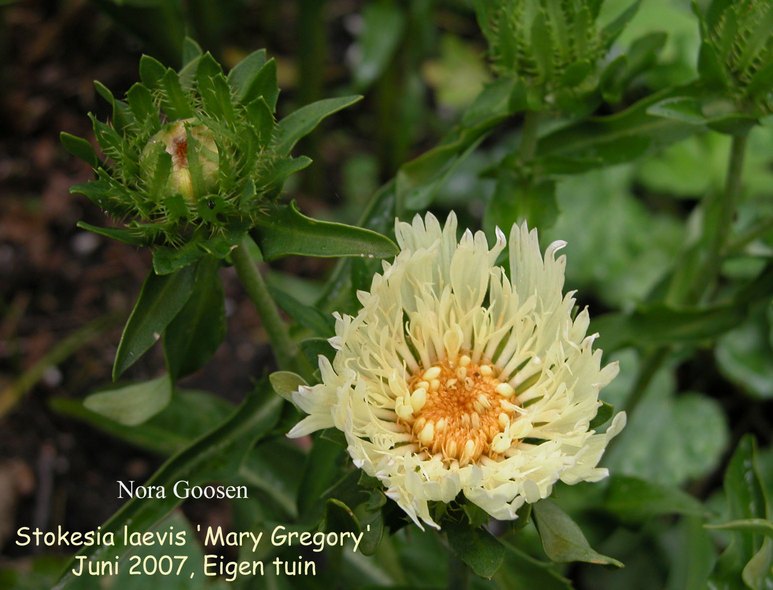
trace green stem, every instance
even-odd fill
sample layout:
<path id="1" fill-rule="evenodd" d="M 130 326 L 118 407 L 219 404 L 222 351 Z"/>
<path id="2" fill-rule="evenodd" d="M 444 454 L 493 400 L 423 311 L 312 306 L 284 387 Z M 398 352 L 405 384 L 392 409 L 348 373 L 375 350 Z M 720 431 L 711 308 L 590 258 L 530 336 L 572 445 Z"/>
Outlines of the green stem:
<path id="1" fill-rule="evenodd" d="M 524 121 L 521 133 L 521 139 L 518 153 L 522 162 L 530 162 L 535 156 L 538 140 L 538 130 L 541 117 L 539 112 L 535 111 L 526 111 L 524 115 Z"/>
<path id="2" fill-rule="evenodd" d="M 295 369 L 295 359 L 297 355 L 297 348 L 289 336 L 286 326 L 281 318 L 277 307 L 269 292 L 266 284 L 249 253 L 249 237 L 245 236 L 237 247 L 230 253 L 238 276 L 244 288 L 257 310 L 265 330 L 269 337 L 276 360 L 280 369 L 290 370 Z"/>
<path id="3" fill-rule="evenodd" d="M 717 199 L 707 204 L 707 216 L 710 210 L 716 217 L 706 220 L 708 231 L 712 232 L 708 241 L 708 256 L 705 274 L 696 288 L 700 289 L 713 284 L 719 274 L 722 261 L 722 255 L 726 244 L 741 191 L 742 172 L 747 143 L 748 134 L 733 136 L 731 147 L 727 174 L 724 191 Z"/>
<path id="4" fill-rule="evenodd" d="M 622 408 L 626 412 L 631 414 L 640 403 L 652 380 L 657 372 L 668 357 L 670 351 L 670 347 L 661 347 L 651 352 L 645 359 L 642 364 L 632 387 L 632 391 Z"/>
<path id="5" fill-rule="evenodd" d="M 740 192 L 744 159 L 748 135 L 733 136 L 728 165 L 728 169 L 724 191 L 709 199 L 704 204 L 704 237 L 702 242 L 706 244 L 706 253 L 702 267 L 691 277 L 692 270 L 689 265 L 683 265 L 680 270 L 687 275 L 689 287 L 682 302 L 694 305 L 711 292 L 721 269 L 721 265 Z M 637 407 L 655 374 L 667 359 L 671 348 L 666 346 L 653 351 L 644 359 L 624 409 L 630 413 Z M 674 284 L 680 284 L 679 275 L 674 279 Z"/>

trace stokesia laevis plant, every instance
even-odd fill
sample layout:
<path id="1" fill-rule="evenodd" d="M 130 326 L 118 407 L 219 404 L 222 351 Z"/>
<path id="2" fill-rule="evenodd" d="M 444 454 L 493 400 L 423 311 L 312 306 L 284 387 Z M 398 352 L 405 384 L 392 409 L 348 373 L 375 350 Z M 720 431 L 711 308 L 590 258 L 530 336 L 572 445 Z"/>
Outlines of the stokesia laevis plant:
<path id="1" fill-rule="evenodd" d="M 505 235 L 498 230 L 496 243 L 490 249 L 484 234 L 467 232 L 457 241 L 457 219 L 452 213 L 443 227 L 432 214 L 395 224 L 400 254 L 374 278 L 369 291 L 358 293 L 362 308 L 355 316 L 336 315 L 336 336 L 330 340 L 337 353 L 332 362 L 320 356 L 321 383 L 298 389 L 291 398 L 308 415 L 288 433 L 295 438 L 331 426 L 343 431 L 354 464 L 385 484 L 387 493 L 417 524 L 440 527 L 431 515 L 430 502 L 451 502 L 460 493 L 497 519 L 514 519 L 520 506 L 547 497 L 558 480 L 571 484 L 602 479 L 608 472 L 597 465 L 608 443 L 625 425 L 625 413 L 617 413 L 606 431 L 598 434 L 589 426 L 599 407 L 598 391 L 618 374 L 617 363 L 601 366 L 601 351 L 592 349 L 595 335 L 586 336 L 589 320 L 587 309 L 573 317 L 574 297 L 562 294 L 565 258 L 554 256 L 565 243 L 553 242 L 542 257 L 536 232 L 523 225 L 512 227 L 509 239 L 510 276 L 495 262 L 506 246 Z"/>

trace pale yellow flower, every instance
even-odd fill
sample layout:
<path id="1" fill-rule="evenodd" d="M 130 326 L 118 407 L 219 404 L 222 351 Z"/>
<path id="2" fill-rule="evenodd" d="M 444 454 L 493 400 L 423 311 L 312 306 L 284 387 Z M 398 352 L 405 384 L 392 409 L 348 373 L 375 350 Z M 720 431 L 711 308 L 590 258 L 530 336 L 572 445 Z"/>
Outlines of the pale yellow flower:
<path id="1" fill-rule="evenodd" d="M 374 278 L 369 292 L 358 292 L 362 308 L 356 316 L 336 315 L 336 336 L 330 340 L 337 353 L 332 363 L 320 356 L 321 383 L 295 392 L 292 400 L 309 415 L 288 434 L 295 438 L 331 426 L 344 432 L 353 463 L 385 484 L 386 492 L 421 527 L 421 521 L 435 527 L 427 502 L 452 502 L 460 492 L 497 519 L 514 519 L 520 506 L 548 497 L 558 479 L 569 484 L 603 479 L 608 471 L 597 466 L 609 440 L 625 426 L 625 413 L 618 413 L 604 434 L 588 428 L 600 405 L 597 393 L 619 372 L 616 362 L 601 368 L 601 351 L 591 348 L 596 335 L 586 336 L 590 317 L 585 309 L 572 318 L 573 294 L 563 295 L 565 257 L 554 257 L 564 242 L 553 242 L 542 257 L 535 230 L 529 231 L 525 224 L 511 228 L 509 249 L 510 279 L 496 261 L 506 246 L 505 234 L 498 230 L 496 244 L 490 249 L 484 234 L 467 231 L 458 242 L 456 217 L 451 213 L 444 227 L 430 214 L 395 226 L 401 253 Z"/>

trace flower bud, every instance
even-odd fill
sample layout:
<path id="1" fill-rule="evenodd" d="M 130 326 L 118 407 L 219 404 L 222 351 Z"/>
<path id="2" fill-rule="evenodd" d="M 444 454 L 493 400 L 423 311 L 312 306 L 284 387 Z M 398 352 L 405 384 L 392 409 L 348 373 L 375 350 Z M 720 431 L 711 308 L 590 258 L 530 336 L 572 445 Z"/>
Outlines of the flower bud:
<path id="1" fill-rule="evenodd" d="M 562 93 L 581 94 L 591 91 L 597 82 L 596 65 L 606 52 L 604 33 L 596 24 L 597 3 L 581 0 L 570 2 L 553 2 L 549 0 L 477 0 L 476 5 L 479 23 L 489 44 L 489 52 L 494 70 L 501 75 L 512 75 L 525 83 L 535 96 L 542 96 L 541 108 L 554 106 Z"/>
<path id="2" fill-rule="evenodd" d="M 182 195 L 189 203 L 194 204 L 199 196 L 217 190 L 219 154 L 212 132 L 197 120 L 190 118 L 169 123 L 149 140 L 140 157 L 140 165 L 141 173 L 146 182 L 152 183 L 159 170 L 159 164 L 167 153 L 171 158 L 171 165 L 165 182 L 161 186 L 159 198 L 176 194 Z"/>
<path id="3" fill-rule="evenodd" d="M 709 87 L 720 88 L 732 97 L 741 111 L 753 116 L 759 116 L 773 112 L 773 94 L 771 90 L 773 47 L 773 4 L 768 0 L 740 0 L 732 2 L 714 0 L 702 18 L 702 35 L 703 41 L 699 63 L 699 70 L 704 81 Z"/>

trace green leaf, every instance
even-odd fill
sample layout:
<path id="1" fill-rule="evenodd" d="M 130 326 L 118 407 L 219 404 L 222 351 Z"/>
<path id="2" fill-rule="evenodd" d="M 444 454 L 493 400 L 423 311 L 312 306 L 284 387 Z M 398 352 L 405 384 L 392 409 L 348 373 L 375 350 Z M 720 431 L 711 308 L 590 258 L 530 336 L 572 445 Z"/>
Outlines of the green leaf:
<path id="1" fill-rule="evenodd" d="M 702 125 L 706 123 L 706 119 L 702 112 L 700 102 L 693 97 L 689 96 L 672 96 L 651 105 L 647 110 L 648 114 L 675 120 L 683 123 L 695 125 Z"/>
<path id="2" fill-rule="evenodd" d="M 729 139 L 716 134 L 705 134 L 691 137 L 669 147 L 658 154 L 643 161 L 637 171 L 638 180 L 642 182 L 648 190 L 679 198 L 682 197 L 691 199 L 715 190 L 722 190 L 725 174 L 724 165 L 727 159 Z"/>
<path id="3" fill-rule="evenodd" d="M 357 257 L 380 258 L 390 257 L 397 254 L 397 247 L 389 238 L 370 230 L 338 223 L 319 221 L 302 215 L 292 202 L 289 206 L 278 208 L 271 212 L 270 216 L 262 219 L 258 222 L 260 229 L 257 240 L 265 259 L 269 261 L 289 255 L 300 255 L 322 257 Z"/>
<path id="4" fill-rule="evenodd" d="M 0 587 L 10 590 L 43 590 L 51 588 L 59 578 L 68 560 L 68 557 L 46 553 L 24 558 L 24 567 L 19 567 L 14 560 L 4 560 L 4 565 L 0 566 Z M 77 587 L 73 587 L 73 590 L 102 590 L 100 579 L 94 576 L 82 576 Z"/>
<path id="5" fill-rule="evenodd" d="M 540 234 L 547 244 L 555 240 L 565 240 L 571 253 L 566 269 L 566 282 L 584 292 L 589 289 L 610 308 L 629 310 L 634 302 L 644 300 L 673 264 L 673 252 L 682 245 L 684 237 L 682 224 L 667 216 L 653 212 L 631 193 L 631 170 L 628 166 L 597 170 L 557 181 L 556 194 L 559 215 L 554 226 Z M 631 227 L 647 227 L 647 232 L 631 231 Z M 602 336 L 614 338 L 614 334 L 602 332 Z"/>
<path id="6" fill-rule="evenodd" d="M 291 394 L 297 391 L 299 387 L 307 385 L 307 382 L 299 375 L 290 371 L 277 371 L 269 375 L 269 380 L 274 391 L 284 399 L 293 403 Z"/>
<path id="7" fill-rule="evenodd" d="M 599 407 L 595 416 L 590 423 L 589 429 L 593 430 L 597 430 L 611 419 L 614 414 L 614 406 L 606 402 L 602 402 L 600 407 Z"/>
<path id="8" fill-rule="evenodd" d="M 158 130 L 161 126 L 158 112 L 151 93 L 146 86 L 136 83 L 129 89 L 126 96 L 129 107 L 138 123 L 142 126 L 147 128 L 148 132 L 152 133 Z"/>
<path id="9" fill-rule="evenodd" d="M 190 297 L 182 309 L 166 328 L 164 339 L 164 346 L 168 367 L 173 379 L 176 380 L 195 371 L 202 366 L 212 357 L 224 338 L 226 331 L 224 293 L 218 272 L 220 265 L 220 260 L 207 255 L 198 262 Z"/>
<path id="10" fill-rule="evenodd" d="M 702 80 L 708 88 L 723 89 L 730 85 L 730 80 L 720 58 L 717 54 L 713 46 L 704 40 L 700 47 L 698 59 L 698 71 Z"/>
<path id="11" fill-rule="evenodd" d="M 709 587 L 708 579 L 716 560 L 716 550 L 714 542 L 703 527 L 702 518 L 692 517 L 681 518 L 678 525 L 669 532 L 674 535 L 672 543 L 666 548 L 672 563 L 669 573 L 667 590 L 705 590 Z"/>
<path id="12" fill-rule="evenodd" d="M 754 75 L 750 81 L 747 90 L 748 95 L 753 97 L 756 95 L 760 95 L 758 100 L 762 101 L 766 92 L 773 86 L 773 62 L 771 62 L 760 68 Z"/>
<path id="13" fill-rule="evenodd" d="M 613 558 L 602 555 L 593 550 L 577 524 L 555 504 L 548 500 L 542 500 L 534 504 L 533 511 L 535 519 L 545 553 L 552 561 L 561 562 L 569 562 L 578 561 L 619 567 L 623 567 L 622 563 Z"/>
<path id="14" fill-rule="evenodd" d="M 241 98 L 241 103 L 246 104 L 253 102 L 257 99 L 263 97 L 272 114 L 276 109 L 276 105 L 279 93 L 279 89 L 277 83 L 277 68 L 276 61 L 272 58 L 265 63 L 255 74 L 251 79 Z"/>
<path id="15" fill-rule="evenodd" d="M 317 127 L 323 119 L 360 101 L 362 96 L 348 96 L 337 98 L 325 99 L 305 106 L 295 111 L 280 121 L 277 126 L 276 141 L 276 152 L 282 156 L 289 155 L 298 140 L 307 135 Z"/>
<path id="16" fill-rule="evenodd" d="M 172 394 L 172 382 L 169 375 L 165 375 L 154 380 L 133 384 L 119 388 L 94 393 L 85 398 L 83 404 L 87 409 L 125 425 L 132 426 L 140 424 L 144 422 L 161 411 L 170 401 Z"/>
<path id="17" fill-rule="evenodd" d="M 491 579 L 503 563 L 505 552 L 504 546 L 484 528 L 473 528 L 465 522 L 461 523 L 446 523 L 443 529 L 447 535 L 449 545 L 458 558 L 468 565 L 474 573 L 484 578 Z"/>
<path id="18" fill-rule="evenodd" d="M 173 560 L 175 573 L 182 556 L 186 558 L 179 575 L 164 575 L 159 571 L 139 575 L 130 568 L 128 563 L 119 568 L 116 576 L 102 576 L 102 586 L 123 590 L 145 590 L 149 588 L 162 588 L 166 590 L 205 590 L 213 588 L 204 572 L 204 554 L 198 538 L 190 522 L 186 519 L 181 511 L 174 511 L 150 529 L 149 534 L 163 534 L 171 531 L 175 534 L 184 533 L 186 542 L 180 546 L 175 546 Z M 168 544 L 147 543 L 133 548 L 132 555 L 149 565 L 157 563 L 161 566 L 170 556 Z M 149 572 L 153 572 L 156 568 L 148 567 Z"/>
<path id="19" fill-rule="evenodd" d="M 248 484 L 264 492 L 280 506 L 286 512 L 288 520 L 297 518 L 297 512 L 296 501 L 306 459 L 306 454 L 294 442 L 282 437 L 261 442 L 249 453 L 239 472 L 239 476 Z"/>
<path id="20" fill-rule="evenodd" d="M 547 228 L 553 225 L 558 215 L 558 210 L 555 193 L 555 183 L 551 181 L 544 181 L 534 184 L 519 178 L 512 170 L 506 168 L 500 171 L 495 191 L 491 199 L 488 203 L 484 215 L 484 227 L 492 236 L 495 227 L 508 228 L 525 220 L 532 227 Z"/>
<path id="21" fill-rule="evenodd" d="M 321 516 L 323 508 L 320 502 L 325 493 L 340 477 L 340 465 L 345 453 L 343 448 L 339 444 L 326 440 L 322 435 L 314 438 L 313 446 L 308 456 L 303 475 L 298 495 L 298 512 L 303 522 L 314 522 Z"/>
<path id="22" fill-rule="evenodd" d="M 608 452 L 607 465 L 613 473 L 630 475 L 647 480 L 651 483 L 676 487 L 691 479 L 702 477 L 714 470 L 726 449 L 729 437 L 725 414 L 716 400 L 697 393 L 686 393 L 673 397 L 668 385 L 656 384 L 649 388 L 616 444 Z"/>
<path id="23" fill-rule="evenodd" d="M 657 61 L 658 55 L 666 43 L 667 34 L 661 31 L 647 33 L 633 42 L 627 52 L 613 60 L 605 69 L 602 74 L 600 85 L 605 101 L 612 103 L 618 103 L 631 82 L 635 77 L 651 68 Z"/>
<path id="24" fill-rule="evenodd" d="M 230 71 L 227 77 L 229 84 L 233 90 L 238 100 L 242 102 L 247 90 L 255 76 L 265 64 L 267 59 L 267 53 L 265 49 L 261 49 L 252 52 L 236 64 Z"/>
<path id="25" fill-rule="evenodd" d="M 605 43 L 608 47 L 616 40 L 636 14 L 641 3 L 641 0 L 636 0 L 615 19 L 604 28 L 602 34 Z"/>
<path id="26" fill-rule="evenodd" d="M 738 444 L 725 473 L 724 480 L 724 486 L 729 508 L 729 516 L 734 520 L 761 518 L 766 520 L 768 508 L 765 488 L 762 484 L 756 463 L 756 441 L 752 435 L 745 435 Z M 748 547 L 752 547 L 749 542 Z"/>
<path id="27" fill-rule="evenodd" d="M 93 129 L 96 139 L 106 156 L 124 162 L 125 160 L 125 147 L 121 136 L 114 127 L 103 123 L 99 121 L 92 115 L 90 115 L 93 125 Z"/>
<path id="28" fill-rule="evenodd" d="M 768 537 L 773 537 L 773 524 L 770 520 L 759 518 L 750 518 L 746 519 L 742 519 L 725 522 L 720 524 L 706 525 L 706 528 L 720 530 L 729 530 L 743 532 L 749 532 L 764 535 Z"/>
<path id="29" fill-rule="evenodd" d="M 260 96 L 245 106 L 245 109 L 250 122 L 254 128 L 259 143 L 265 145 L 269 143 L 272 137 L 275 123 L 271 109 L 263 96 Z"/>
<path id="30" fill-rule="evenodd" d="M 540 138 L 537 153 L 538 164 L 548 173 L 558 174 L 563 172 L 576 173 L 579 169 L 584 170 L 627 162 L 656 151 L 703 129 L 701 126 L 679 120 L 652 115 L 647 111 L 652 105 L 676 96 L 689 96 L 688 87 L 682 87 L 656 93 L 634 104 L 624 111 L 609 116 L 586 119 L 559 129 Z"/>
<path id="31" fill-rule="evenodd" d="M 405 208 L 412 210 L 420 210 L 429 207 L 437 194 L 449 178 L 486 137 L 487 129 L 476 128 L 471 130 L 463 130 L 458 137 L 448 143 L 443 143 L 404 165 L 399 170 L 396 177 L 396 189 L 398 201 L 403 203 Z"/>
<path id="32" fill-rule="evenodd" d="M 134 246 L 141 246 L 145 242 L 132 231 L 128 229 L 118 228 L 111 228 L 95 226 L 79 220 L 76 225 L 80 228 L 87 231 Z M 79 185 L 74 185 L 71 190 L 76 191 Z"/>
<path id="33" fill-rule="evenodd" d="M 334 319 L 332 314 L 326 314 L 315 307 L 306 305 L 298 300 L 287 292 L 269 284 L 269 290 L 272 296 L 277 303 L 288 315 L 300 325 L 309 330 L 316 336 L 325 337 L 332 336 L 334 331 Z"/>
<path id="34" fill-rule="evenodd" d="M 520 94 L 520 82 L 511 78 L 500 78 L 486 85 L 475 100 L 464 113 L 462 120 L 462 127 L 469 128 L 483 126 L 488 128 L 500 122 L 509 115 L 525 107 L 519 104 L 513 104 L 514 98 Z"/>
<path id="35" fill-rule="evenodd" d="M 157 275 L 168 275 L 187 267 L 193 264 L 204 256 L 206 252 L 202 244 L 196 240 L 192 240 L 176 248 L 172 247 L 160 246 L 156 247 L 153 252 L 153 269 Z M 182 198 L 178 195 L 172 198 Z"/>
<path id="36" fill-rule="evenodd" d="M 281 190 L 282 186 L 288 177 L 306 168 L 311 164 L 312 160 L 304 155 L 296 158 L 283 158 L 274 163 L 273 167 L 266 178 L 266 186 L 270 187 L 277 195 Z"/>
<path id="37" fill-rule="evenodd" d="M 403 36 L 405 28 L 405 22 L 404 13 L 401 7 L 390 2 L 379 1 L 367 4 L 362 12 L 363 24 L 362 31 L 358 38 L 359 49 L 356 60 L 353 66 L 353 78 L 356 89 L 361 92 L 368 88 L 371 84 L 379 78 L 391 61 Z"/>
<path id="38" fill-rule="evenodd" d="M 207 392 L 176 390 L 171 400 L 162 411 L 141 424 L 128 426 L 87 409 L 80 400 L 58 397 L 51 400 L 51 407 L 58 413 L 83 421 L 98 429 L 135 446 L 157 454 L 167 456 L 180 450 L 202 435 L 214 428 L 234 411 L 234 405 Z"/>
<path id="39" fill-rule="evenodd" d="M 364 532 L 360 546 L 358 550 L 364 555 L 372 555 L 376 553 L 383 536 L 384 531 L 383 508 L 386 503 L 387 499 L 381 489 L 370 492 L 368 499 L 355 507 L 354 512 L 357 519 L 360 525 L 360 530 Z"/>
<path id="40" fill-rule="evenodd" d="M 409 209 L 420 210 L 430 205 L 436 195 L 451 175 L 478 146 L 485 138 L 488 132 L 511 113 L 510 101 L 517 83 L 510 79 L 501 79 L 485 87 L 478 97 L 464 114 L 461 127 L 453 130 L 443 139 L 439 145 L 404 165 L 398 171 L 395 188 L 397 202 Z"/>
<path id="41" fill-rule="evenodd" d="M 235 118 L 235 112 L 231 97 L 230 88 L 219 64 L 210 54 L 206 52 L 198 62 L 196 78 L 199 92 L 206 112 L 212 116 L 233 125 Z"/>
<path id="42" fill-rule="evenodd" d="M 555 570 L 553 564 L 537 560 L 506 541 L 502 543 L 507 550 L 506 559 L 494 578 L 501 590 L 538 588 L 542 590 L 572 590 L 574 587 L 570 581 Z"/>
<path id="43" fill-rule="evenodd" d="M 71 154 L 83 160 L 93 167 L 98 167 L 99 160 L 94 149 L 86 139 L 76 136 L 66 132 L 60 132 L 60 140 L 64 148 Z"/>
<path id="44" fill-rule="evenodd" d="M 646 346 L 656 346 L 680 342 L 695 342 L 717 338 L 739 324 L 744 319 L 744 311 L 738 306 L 725 305 L 708 308 L 692 308 L 678 309 L 662 303 L 641 306 L 633 312 L 608 314 L 594 318 L 592 331 L 601 333 L 600 346 L 609 351 L 616 350 L 627 345 Z"/>
<path id="45" fill-rule="evenodd" d="M 610 480 L 603 506 L 607 510 L 615 514 L 624 521 L 637 520 L 644 520 L 657 515 L 671 514 L 704 515 L 706 510 L 701 502 L 677 488 L 625 475 L 615 475 Z"/>
<path id="46" fill-rule="evenodd" d="M 754 520 L 758 519 L 770 521 L 767 493 L 761 479 L 757 465 L 755 438 L 751 435 L 745 435 L 740 441 L 725 472 L 723 484 L 728 508 L 728 517 L 733 521 Z M 742 530 L 732 530 L 730 543 L 718 561 L 712 579 L 716 587 L 733 587 L 740 574 L 751 588 L 763 588 L 767 586 L 756 584 L 770 574 L 770 538 L 767 533 L 762 534 L 758 531 L 746 528 Z"/>
<path id="47" fill-rule="evenodd" d="M 769 323 L 765 303 L 754 307 L 748 318 L 728 332 L 718 340 L 714 353 L 719 369 L 727 379 L 737 384 L 750 394 L 761 399 L 773 399 L 773 348 L 769 336 L 772 327 Z"/>
<path id="48" fill-rule="evenodd" d="M 189 266 L 171 274 L 160 276 L 151 272 L 145 282 L 132 312 L 125 326 L 118 348 L 113 368 L 113 379 L 115 380 L 128 368 L 132 365 L 160 338 L 167 326 L 181 310 L 190 296 L 195 278 L 195 268 Z"/>
<path id="49" fill-rule="evenodd" d="M 351 508 L 341 501 L 334 498 L 328 498 L 325 502 L 325 510 L 320 525 L 321 529 L 325 531 L 344 531 L 355 532 L 359 530 L 359 524 Z"/>
<path id="50" fill-rule="evenodd" d="M 183 42 L 182 51 L 182 66 L 184 67 L 201 56 L 203 52 L 201 47 L 194 39 L 186 36 Z"/>
<path id="51" fill-rule="evenodd" d="M 124 102 L 115 98 L 111 91 L 105 85 L 98 81 L 94 81 L 95 88 L 102 98 L 112 106 L 111 127 L 120 132 L 124 129 L 133 117 L 128 105 Z"/>
<path id="52" fill-rule="evenodd" d="M 301 341 L 300 346 L 302 352 L 312 366 L 317 366 L 319 356 L 323 356 L 332 361 L 335 354 L 335 351 L 330 344 L 328 339 L 324 338 L 309 338 Z"/>
<path id="53" fill-rule="evenodd" d="M 268 391 L 268 384 L 264 381 L 245 400 L 230 418 L 217 428 L 168 460 L 144 485 L 160 486 L 171 489 L 175 482 L 187 480 L 192 485 L 200 485 L 208 481 L 228 479 L 237 473 L 248 450 L 271 430 L 278 419 L 283 401 Z M 146 531 L 183 501 L 170 492 L 164 497 L 148 501 L 134 498 L 125 503 L 101 528 L 103 534 L 109 531 L 117 533 L 127 526 L 136 531 Z M 77 555 L 87 557 L 89 562 L 109 560 L 127 550 L 121 543 L 115 546 L 95 545 L 82 549 Z M 72 562 L 66 569 L 55 590 L 71 589 L 78 580 L 71 572 Z"/>
<path id="54" fill-rule="evenodd" d="M 164 91 L 162 103 L 164 111 L 170 120 L 184 119 L 192 117 L 195 114 L 193 108 L 189 101 L 187 96 L 182 87 L 177 73 L 173 69 L 168 69 L 164 75 L 160 83 Z"/>
<path id="55" fill-rule="evenodd" d="M 771 565 L 773 562 L 773 544 L 770 537 L 766 537 L 758 552 L 748 561 L 742 572 L 742 578 L 744 582 L 749 588 L 769 590 L 773 585 L 773 572 Z"/>
<path id="56" fill-rule="evenodd" d="M 150 89 L 154 89 L 160 86 L 162 80 L 166 73 L 167 68 L 162 63 L 150 56 L 146 55 L 142 55 L 140 59 L 139 68 L 140 81 Z"/>

